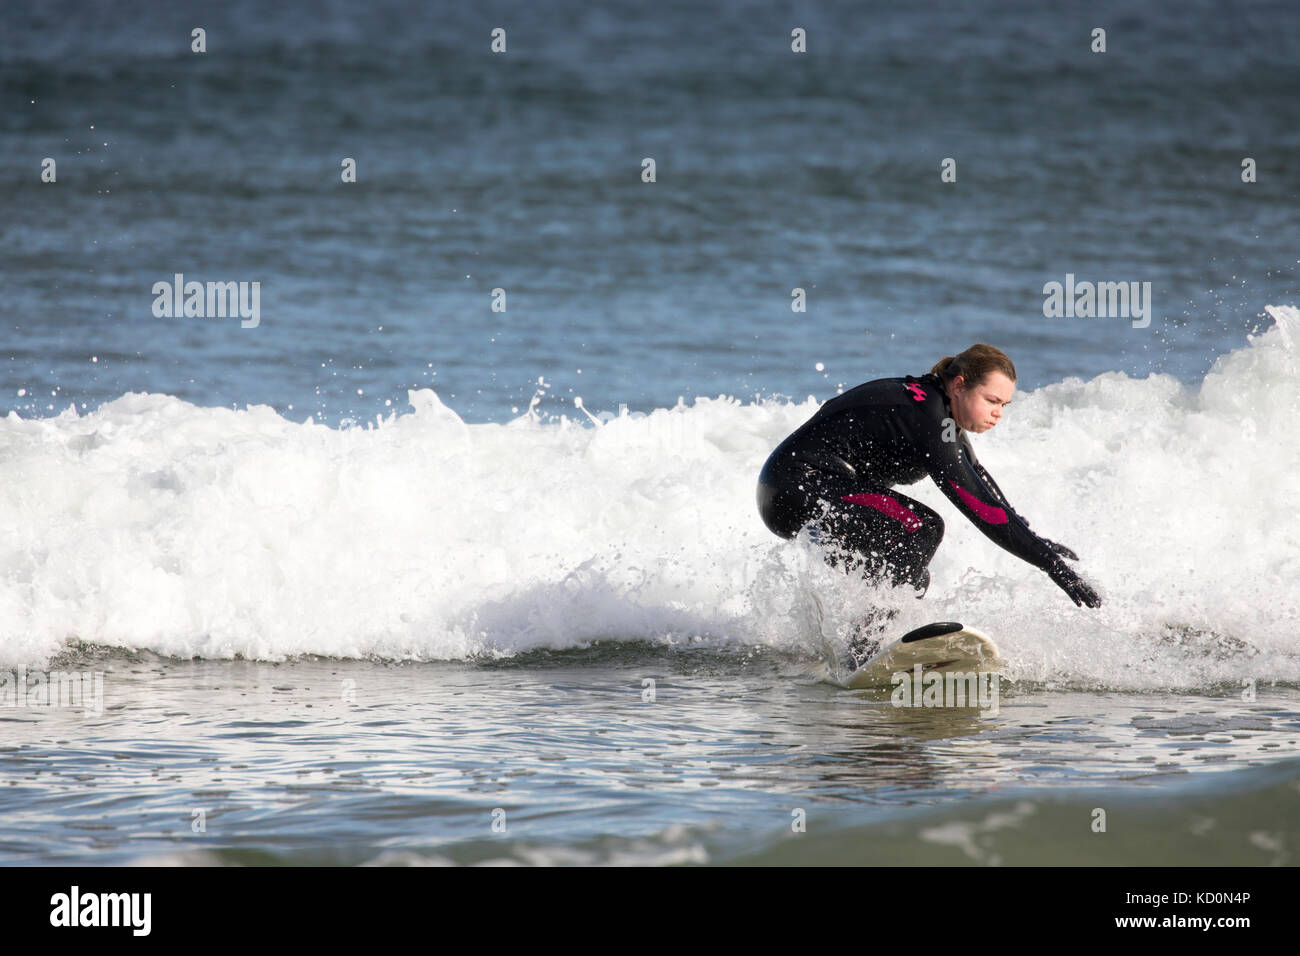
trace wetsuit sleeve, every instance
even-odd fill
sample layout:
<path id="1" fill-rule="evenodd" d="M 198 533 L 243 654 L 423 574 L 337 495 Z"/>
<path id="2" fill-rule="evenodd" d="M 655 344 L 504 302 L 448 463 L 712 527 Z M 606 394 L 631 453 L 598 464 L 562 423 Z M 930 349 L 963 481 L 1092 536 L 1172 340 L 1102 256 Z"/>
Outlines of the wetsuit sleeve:
<path id="1" fill-rule="evenodd" d="M 968 448 L 967 453 L 976 472 L 993 493 L 1001 505 L 1016 516 L 1026 527 L 1030 527 L 1030 522 L 1011 508 L 1004 494 L 993 478 L 982 465 L 973 457 Z"/>
<path id="2" fill-rule="evenodd" d="M 932 464 L 930 475 L 950 501 L 992 541 L 1023 560 L 1045 571 L 1059 565 L 1060 559 L 1045 541 L 1030 531 L 1028 524 L 1010 506 L 988 474 L 969 451 L 964 434 L 958 442 L 947 442 L 937 439 L 930 442 L 928 459 Z"/>

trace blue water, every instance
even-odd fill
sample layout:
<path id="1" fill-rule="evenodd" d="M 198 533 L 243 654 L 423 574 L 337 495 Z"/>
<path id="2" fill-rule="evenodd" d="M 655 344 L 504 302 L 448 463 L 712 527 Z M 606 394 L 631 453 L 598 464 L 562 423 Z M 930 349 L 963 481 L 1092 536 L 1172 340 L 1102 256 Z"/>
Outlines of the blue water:
<path id="1" fill-rule="evenodd" d="M 432 385 L 466 421 L 505 421 L 541 390 L 543 411 L 570 411 L 575 394 L 593 409 L 670 407 L 681 396 L 824 395 L 838 385 L 920 369 L 978 339 L 1005 345 L 1021 368 L 1022 388 L 1112 370 L 1196 379 L 1263 320 L 1262 305 L 1295 299 L 1300 131 L 1292 121 L 1300 71 L 1287 38 L 1299 15 L 1286 1 L 1226 11 L 1214 3 L 1096 4 L 1086 12 L 1053 11 L 1038 3 L 911 4 L 905 9 L 824 3 L 776 13 L 762 5 L 631 4 L 335 5 L 322 17 L 290 4 L 229 3 L 189 12 L 159 3 L 147 17 L 90 5 L 45 4 L 9 14 L 0 46 L 2 212 L 7 339 L 0 361 L 0 409 L 39 415 L 148 390 L 207 405 L 267 404 L 296 418 L 368 420 L 404 402 L 406 388 Z M 1042 286 L 1069 273 L 1096 281 L 1151 281 L 1154 319 L 1146 330 L 1121 320 L 1044 319 Z M 200 281 L 260 281 L 263 319 L 255 330 L 225 319 L 154 319 L 151 286 L 178 273 Z M 208 53 L 189 53 L 189 30 L 207 29 Z M 507 53 L 489 52 L 492 27 L 507 27 Z M 1107 53 L 1090 53 L 1090 30 L 1108 29 Z M 790 52 L 792 27 L 808 31 L 808 54 Z M 340 183 L 342 158 L 357 159 L 358 182 Z M 58 182 L 40 183 L 40 161 L 57 160 Z M 939 181 L 943 158 L 957 159 L 957 183 Z M 1258 182 L 1240 182 L 1245 156 L 1258 162 Z M 657 160 L 657 182 L 641 182 L 642 158 Z M 807 291 L 808 312 L 790 310 L 794 287 Z M 492 288 L 506 289 L 506 312 L 492 312 Z"/>
<path id="2" fill-rule="evenodd" d="M 1293 443 L 1300 342 L 1300 141 L 1295 3 L 1105 2 L 1061 11 L 1036 2 L 754 4 L 256 4 L 44 4 L 6 11 L 0 35 L 0 669 L 103 671 L 102 711 L 0 704 L 0 863 L 267 862 L 1294 864 L 1300 600 L 1300 454 Z M 764 457 L 825 398 L 870 378 L 916 373 L 978 340 L 1004 347 L 1020 370 L 1016 406 L 978 452 L 1034 529 L 1074 546 L 1107 605 L 1080 612 L 1039 574 L 989 544 L 928 485 L 914 492 L 949 520 L 927 601 L 906 604 L 900 623 L 959 617 L 994 632 L 1006 661 L 1007 697 L 1000 715 L 898 710 L 809 677 L 823 650 L 884 593 L 863 593 L 760 525 L 753 486 Z M 154 283 L 185 279 L 260 283 L 260 319 L 154 316 Z M 1150 325 L 1122 316 L 1045 318 L 1044 284 L 1079 281 L 1151 283 Z M 1097 805 L 1129 823 L 1100 836 L 1088 826 Z M 193 28 L 206 29 L 207 53 L 189 51 Z M 490 52 L 493 28 L 507 30 L 507 53 Z M 794 28 L 807 30 L 807 54 L 790 51 Z M 1089 50 L 1094 27 L 1107 30 L 1107 52 Z"/>
<path id="3" fill-rule="evenodd" d="M 0 859 L 9 864 L 383 865 L 498 864 L 705 864 L 709 863 L 951 865 L 1294 865 L 1300 693 L 1266 688 L 1249 704 L 1229 692 L 1190 694 L 1065 693 L 1004 683 L 1000 711 L 907 709 L 810 681 L 768 654 L 725 655 L 622 645 L 560 654 L 535 654 L 495 665 L 299 660 L 283 664 L 161 660 L 150 655 L 80 657 L 63 663 L 105 670 L 105 706 L 101 715 L 27 707 L 0 711 Z"/>

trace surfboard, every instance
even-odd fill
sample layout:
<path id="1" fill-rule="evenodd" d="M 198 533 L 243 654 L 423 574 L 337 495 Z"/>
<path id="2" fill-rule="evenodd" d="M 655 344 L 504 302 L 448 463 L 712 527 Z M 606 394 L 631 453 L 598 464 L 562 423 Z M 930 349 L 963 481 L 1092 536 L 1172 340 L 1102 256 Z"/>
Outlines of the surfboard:
<path id="1" fill-rule="evenodd" d="M 993 639 L 977 629 L 955 622 L 936 622 L 913 630 L 879 650 L 848 677 L 843 686 L 854 689 L 890 687 L 895 684 L 894 675 L 903 672 L 913 674 L 919 665 L 922 673 L 937 672 L 996 672 L 1003 664 Z"/>

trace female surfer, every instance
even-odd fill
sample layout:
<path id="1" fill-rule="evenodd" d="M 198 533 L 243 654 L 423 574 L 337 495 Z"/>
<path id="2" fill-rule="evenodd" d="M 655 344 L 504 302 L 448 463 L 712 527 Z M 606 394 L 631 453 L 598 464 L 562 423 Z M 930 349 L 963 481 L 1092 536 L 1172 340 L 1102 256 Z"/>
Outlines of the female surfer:
<path id="1" fill-rule="evenodd" d="M 923 596 L 929 584 L 928 566 L 942 538 L 945 524 L 934 510 L 894 490 L 928 475 L 959 510 L 996 544 L 1042 570 L 1079 606 L 1100 607 L 1101 599 L 1061 558 L 1078 559 L 1073 550 L 1035 535 L 975 457 L 966 433 L 982 433 L 997 425 L 1015 390 L 1016 372 L 1009 358 L 997 348 L 979 343 L 956 356 L 943 358 L 927 375 L 874 380 L 827 400 L 812 418 L 783 441 L 769 457 L 760 474 L 757 498 L 763 522 L 776 534 L 790 539 L 806 526 L 816 542 L 830 546 L 824 555 L 835 566 L 843 559 L 850 568 L 897 585 L 910 584 Z M 855 660 L 865 650 L 854 646 Z"/>

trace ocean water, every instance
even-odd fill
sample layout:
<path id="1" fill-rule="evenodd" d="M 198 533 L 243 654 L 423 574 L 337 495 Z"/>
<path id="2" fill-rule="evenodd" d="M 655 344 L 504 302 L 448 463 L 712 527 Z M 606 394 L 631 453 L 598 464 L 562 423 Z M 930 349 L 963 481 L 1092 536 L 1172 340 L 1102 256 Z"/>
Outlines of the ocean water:
<path id="1" fill-rule="evenodd" d="M 0 289 L 0 863 L 838 863 L 1294 865 L 1300 845 L 1300 522 L 1298 242 L 1295 5 L 1104 4 L 1076 13 L 988 1 L 961 6 L 543 5 L 214 6 L 49 4 L 7 14 L 0 40 Z M 923 602 L 842 578 L 805 543 L 777 540 L 757 519 L 753 486 L 769 451 L 836 391 L 875 377 L 915 373 L 976 340 L 1001 345 L 1018 364 L 1020 391 L 999 428 L 975 440 L 980 457 L 1036 531 L 1074 547 L 1106 605 L 1079 610 L 1041 574 L 988 543 L 928 482 L 907 489 L 949 522 Z M 898 628 L 959 619 L 994 634 L 1005 658 L 996 708 L 895 708 L 888 693 L 848 692 L 815 676 L 857 618 L 880 604 L 899 609 Z M 154 316 L 153 284 L 186 280 L 259 282 L 260 319 Z M 1044 283 L 1150 282 L 1150 318 L 1044 316 Z M 85 698 L 50 707 L 40 690 L 51 671 L 88 676 Z M 807 30 L 808 54 L 790 52 L 792 28 Z M 189 52 L 192 28 L 207 30 L 207 53 Z M 357 182 L 339 182 L 342 158 L 357 159 Z M 507 30 L 507 53 L 489 50 L 493 27 Z M 1107 52 L 1088 49 L 1096 26 L 1107 29 Z"/>

